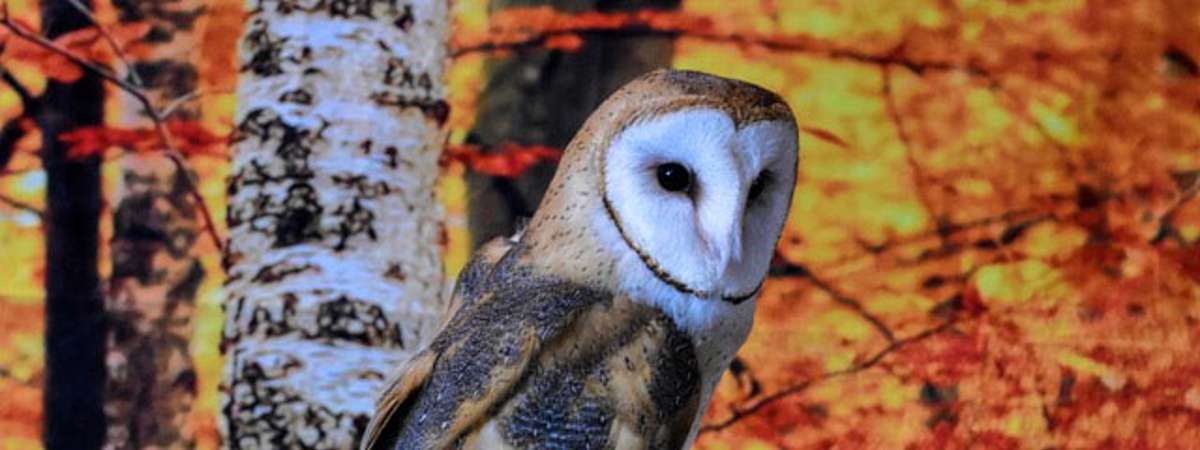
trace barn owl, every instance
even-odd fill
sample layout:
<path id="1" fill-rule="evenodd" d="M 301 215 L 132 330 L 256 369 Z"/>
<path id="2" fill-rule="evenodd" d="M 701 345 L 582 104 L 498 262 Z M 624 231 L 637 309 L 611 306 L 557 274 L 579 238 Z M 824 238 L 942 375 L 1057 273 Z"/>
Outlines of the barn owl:
<path id="1" fill-rule="evenodd" d="M 461 274 L 451 298 L 450 316 L 430 345 L 406 363 L 384 393 L 364 437 L 363 449 L 486 448 L 620 449 L 689 447 L 697 434 L 701 416 L 715 386 L 750 331 L 756 301 L 790 206 L 798 162 L 797 129 L 791 110 L 776 94 L 751 84 L 697 72 L 660 70 L 641 76 L 618 90 L 593 113 L 566 149 L 553 180 L 530 223 L 518 237 L 496 239 L 482 248 Z"/>

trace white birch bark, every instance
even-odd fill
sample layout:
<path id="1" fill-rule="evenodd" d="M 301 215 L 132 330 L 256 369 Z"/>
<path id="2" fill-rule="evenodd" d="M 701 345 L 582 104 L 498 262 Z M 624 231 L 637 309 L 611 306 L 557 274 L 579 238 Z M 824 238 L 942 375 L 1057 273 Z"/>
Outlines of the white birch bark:
<path id="1" fill-rule="evenodd" d="M 226 364 L 222 386 L 221 430 L 226 448 L 354 448 L 365 426 L 386 376 L 431 334 L 441 312 L 442 266 L 439 253 L 440 211 L 434 192 L 447 108 L 442 80 L 446 56 L 448 6 L 445 0 L 249 0 L 249 14 L 241 43 L 238 124 L 229 186 L 226 320 L 222 343 Z"/>
<path id="2" fill-rule="evenodd" d="M 108 374 L 104 407 L 107 420 L 106 449 L 194 449 L 195 440 L 188 422 L 197 391 L 196 374 L 189 350 L 197 290 L 205 274 L 193 247 L 202 234 L 197 208 L 188 191 L 186 179 L 195 175 L 182 173 L 161 153 L 126 153 L 122 159 L 122 179 L 113 216 L 112 269 L 106 306 L 109 324 L 106 358 Z M 198 19 L 205 10 L 205 0 L 127 0 L 114 3 L 120 24 L 148 23 L 152 30 L 143 38 L 150 52 L 131 62 L 135 78 L 155 105 L 162 108 L 197 90 L 196 52 Z M 115 126 L 133 128 L 154 126 L 134 96 L 112 89 L 119 97 L 122 115 Z M 181 103 L 168 120 L 197 120 L 200 112 L 194 103 Z"/>

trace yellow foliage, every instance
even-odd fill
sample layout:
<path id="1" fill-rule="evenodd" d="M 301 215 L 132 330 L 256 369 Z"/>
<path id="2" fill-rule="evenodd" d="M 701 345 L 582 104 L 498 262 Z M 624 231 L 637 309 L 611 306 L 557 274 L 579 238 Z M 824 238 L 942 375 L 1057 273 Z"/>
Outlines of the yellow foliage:
<path id="1" fill-rule="evenodd" d="M 699 448 L 1161 448 L 1200 440 L 1195 411 L 1200 410 L 1200 361 L 1193 350 L 1200 292 L 1200 202 L 1183 180 L 1200 168 L 1200 87 L 1194 67 L 1200 58 L 1200 8 L 1188 2 L 994 1 L 765 1 L 685 0 L 683 11 L 708 18 L 731 37 L 803 37 L 788 49 L 710 36 L 676 38 L 673 66 L 748 80 L 777 91 L 791 104 L 802 127 L 835 136 L 801 132 L 800 176 L 776 263 L 810 272 L 844 297 L 837 298 L 805 274 L 772 277 L 763 290 L 752 336 L 740 354 L 745 372 L 723 378 L 705 421 L 713 424 L 760 400 L 768 403 L 725 429 L 701 433 Z M 0 204 L 0 325 L 0 400 L 0 448 L 38 448 L 39 387 L 26 385 L 41 378 L 42 230 L 36 215 Z M 200 241 L 207 278 L 200 290 L 192 345 L 201 391 L 193 424 L 202 429 L 200 448 L 214 448 L 222 300 L 219 256 L 208 241 Z M 213 131 L 231 132 L 237 99 L 232 41 L 241 27 L 238 0 L 219 0 L 208 23 L 201 71 L 203 124 Z M 488 54 L 457 55 L 445 79 L 450 93 L 449 143 L 462 144 L 475 118 Z M 452 278 L 470 257 L 464 167 L 451 163 L 437 184 L 446 219 L 445 269 Z M 224 223 L 226 160 L 196 159 L 202 192 L 220 224 Z M 40 207 L 46 175 L 38 170 L 0 177 L 0 193 Z M 484 0 L 463 0 L 453 5 L 455 30 L 485 30 L 491 6 Z M 4 66 L 36 93 L 44 89 L 45 76 L 17 60 Z M 32 136 L 22 143 L 11 167 L 36 167 Z M 12 90 L 0 88 L 0 118 L 14 117 L 19 104 Z M 37 1 L 9 1 L 15 15 L 36 24 Z M 113 198 L 118 172 L 110 162 L 104 169 L 106 196 Z M 106 215 L 104 239 L 112 234 Z"/>
<path id="2" fill-rule="evenodd" d="M 974 277 L 973 281 L 985 299 L 1010 304 L 1018 304 L 1037 299 L 1045 301 L 1052 301 L 1056 299 L 1051 292 L 1051 288 L 1056 286 L 1060 279 L 1058 270 L 1039 260 L 1029 260 L 1017 263 L 992 265 L 980 268 Z"/>

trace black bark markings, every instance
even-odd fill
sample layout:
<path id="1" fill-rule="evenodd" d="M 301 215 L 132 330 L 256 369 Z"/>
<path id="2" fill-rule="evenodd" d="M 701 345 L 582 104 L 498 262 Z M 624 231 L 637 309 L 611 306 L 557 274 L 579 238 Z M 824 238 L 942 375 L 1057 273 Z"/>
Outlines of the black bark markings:
<path id="1" fill-rule="evenodd" d="M 234 352 L 233 357 L 238 367 L 230 382 L 230 392 L 235 393 L 222 407 L 222 414 L 230 419 L 227 423 L 230 442 L 225 443 L 231 448 L 280 448 L 315 449 L 328 447 L 327 436 L 348 433 L 356 442 L 365 430 L 369 417 L 337 412 L 310 402 L 297 392 L 275 382 L 303 364 L 299 361 L 289 360 L 267 369 L 257 362 L 250 360 L 240 350 Z M 295 432 L 297 425 L 316 432 L 311 434 Z M 294 417 L 303 418 L 298 425 Z"/>
<path id="2" fill-rule="evenodd" d="M 380 237 L 376 223 L 378 198 L 403 194 L 398 185 L 352 170 L 319 173 L 311 167 L 313 154 L 351 150 L 364 154 L 366 163 L 397 170 L 413 167 L 400 148 L 381 144 L 376 155 L 373 142 L 343 143 L 325 135 L 329 122 L 303 123 L 271 107 L 248 111 L 239 122 L 234 142 L 248 146 L 241 150 L 248 160 L 232 175 L 227 186 L 228 196 L 249 195 L 249 199 L 231 202 L 227 219 L 229 227 L 267 236 L 275 248 L 306 244 L 324 245 L 338 253 L 355 245 L 369 245 Z M 317 289 L 302 295 L 290 292 L 257 301 L 241 297 L 227 301 L 229 318 L 222 336 L 222 353 L 232 349 L 233 369 L 223 388 L 229 397 L 222 406 L 230 448 L 273 446 L 281 448 L 316 448 L 348 434 L 355 439 L 364 431 L 369 417 L 343 413 L 312 403 L 299 391 L 280 383 L 305 362 L 296 359 L 268 365 L 234 346 L 246 336 L 272 337 L 289 334 L 320 342 L 352 342 L 376 348 L 406 348 L 400 324 L 393 322 L 381 307 L 349 295 Z M 251 11 L 254 15 L 242 43 L 244 57 L 240 71 L 253 78 L 325 76 L 328 72 L 314 64 L 320 50 L 274 31 L 261 13 L 270 9 L 279 15 L 305 14 L 357 21 L 383 21 L 408 33 L 418 23 L 411 4 L 402 0 L 260 0 Z M 380 67 L 368 95 L 380 106 L 417 109 L 441 125 L 449 114 L 449 105 L 439 97 L 433 75 L 409 70 L 404 62 L 396 59 Z M 320 269 L 309 264 L 280 262 L 262 267 L 254 274 L 232 269 L 244 255 L 231 248 L 224 260 L 230 280 L 245 280 L 255 284 L 273 284 Z M 312 108 L 324 92 L 305 85 L 276 94 L 278 101 L 291 108 Z M 385 276 L 403 281 L 405 274 L 398 264 L 391 263 Z M 340 193 L 337 201 L 323 195 L 328 188 Z M 385 43 L 379 46 L 389 55 L 396 55 Z M 382 378 L 382 374 L 368 372 L 360 376 Z M 313 432 L 299 434 L 294 432 L 297 426 Z M 353 149 L 337 148 L 349 144 Z"/>
<path id="3" fill-rule="evenodd" d="M 406 28 L 400 24 L 407 22 L 411 24 L 412 18 L 412 5 L 406 3 L 402 5 L 400 0 L 259 0 L 251 12 L 256 13 L 261 13 L 269 9 L 269 4 L 274 3 L 274 12 L 283 15 L 287 15 L 298 12 L 308 14 L 326 14 L 333 18 L 377 20 L 383 17 L 392 18 L 392 23 L 402 29 Z"/>
<path id="4" fill-rule="evenodd" d="M 227 328 L 222 338 L 222 350 L 230 349 L 233 343 L 246 337 L 258 335 L 272 337 L 296 333 L 310 340 L 354 342 L 365 346 L 402 349 L 406 348 L 405 340 L 398 323 L 392 321 L 380 306 L 344 294 L 332 295 L 324 291 L 313 292 L 322 298 L 314 302 L 319 304 L 314 323 L 301 323 L 297 320 L 299 299 L 294 293 L 282 293 L 278 299 L 262 301 L 248 309 L 244 296 L 235 304 L 234 321 L 240 323 L 246 317 L 244 331 L 239 331 L 241 327 Z"/>
<path id="5" fill-rule="evenodd" d="M 440 128 L 445 123 L 449 114 L 449 104 L 438 96 L 434 90 L 434 79 L 428 72 L 420 72 L 413 69 L 401 58 L 394 56 L 389 58 L 381 82 L 381 86 L 372 93 L 370 98 L 378 104 L 384 106 L 397 107 L 402 109 L 413 108 L 419 109 L 427 118 L 436 122 Z"/>
<path id="6" fill-rule="evenodd" d="M 283 74 L 284 52 L 284 47 L 289 38 L 276 36 L 268 31 L 266 22 L 259 19 L 251 23 L 251 30 L 246 33 L 245 44 L 251 55 L 246 63 L 240 68 L 240 72 L 250 72 L 260 77 L 268 77 Z M 291 62 L 301 62 L 298 60 L 290 59 Z"/>

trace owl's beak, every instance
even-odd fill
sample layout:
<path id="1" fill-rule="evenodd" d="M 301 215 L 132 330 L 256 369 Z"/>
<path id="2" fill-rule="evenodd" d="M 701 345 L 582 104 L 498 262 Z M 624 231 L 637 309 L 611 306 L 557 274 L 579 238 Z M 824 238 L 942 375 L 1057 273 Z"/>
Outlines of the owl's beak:
<path id="1" fill-rule="evenodd" d="M 740 262 L 741 258 L 741 248 L 740 237 L 741 223 L 740 219 L 729 225 L 731 229 L 725 234 L 724 242 L 718 245 L 716 274 L 719 278 L 724 276 L 731 265 Z"/>
<path id="2" fill-rule="evenodd" d="M 713 268 L 713 279 L 714 283 L 725 275 L 731 265 L 740 262 L 742 256 L 741 251 L 742 212 L 743 206 L 737 200 L 737 196 L 732 196 L 728 205 L 722 205 L 715 209 L 726 212 L 718 217 L 710 217 L 707 222 L 709 226 L 705 231 L 705 237 L 715 264 Z"/>

